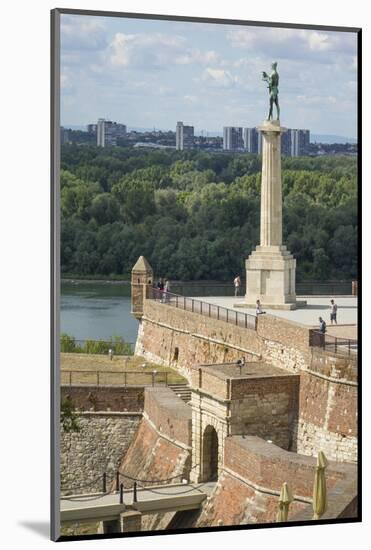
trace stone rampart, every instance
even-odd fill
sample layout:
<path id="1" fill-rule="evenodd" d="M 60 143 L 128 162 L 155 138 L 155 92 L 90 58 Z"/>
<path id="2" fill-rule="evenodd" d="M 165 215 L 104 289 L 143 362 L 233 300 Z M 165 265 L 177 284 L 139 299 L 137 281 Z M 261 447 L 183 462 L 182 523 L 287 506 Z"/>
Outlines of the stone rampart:
<path id="1" fill-rule="evenodd" d="M 107 479 L 113 479 L 121 459 L 131 444 L 142 417 L 142 413 L 106 412 L 81 412 L 78 416 L 79 432 L 66 433 L 61 429 L 61 490 L 63 495 L 95 492 L 102 491 L 103 473 L 107 472 Z"/>
<path id="2" fill-rule="evenodd" d="M 212 525 L 233 525 L 247 523 L 259 523 L 274 522 L 277 511 L 279 494 L 283 482 L 288 482 L 296 500 L 290 505 L 290 519 L 307 511 L 312 496 L 316 459 L 312 457 L 300 455 L 286 451 L 257 437 L 232 436 L 225 439 L 224 464 L 216 489 L 208 500 L 198 521 L 197 526 Z M 330 495 L 339 488 L 354 484 L 357 474 L 355 465 L 330 462 L 326 472 L 327 485 Z M 342 507 L 342 514 L 347 507 L 354 508 L 354 493 L 347 492 L 348 500 Z"/>
<path id="3" fill-rule="evenodd" d="M 306 366 L 310 359 L 310 350 L 309 343 L 310 331 L 308 327 L 269 315 L 258 316 L 257 330 L 241 327 L 226 322 L 150 300 L 145 300 L 143 317 L 140 326 L 136 348 L 136 353 L 158 362 L 175 367 L 189 378 L 191 365 L 207 363 L 219 363 L 230 362 L 244 357 L 248 361 L 264 359 L 276 366 L 295 373 Z"/>
<path id="4" fill-rule="evenodd" d="M 95 385 L 61 385 L 61 401 L 67 398 L 71 400 L 75 408 L 80 411 L 105 411 L 128 412 L 137 412 L 143 410 L 144 402 L 144 386 Z"/>
<path id="5" fill-rule="evenodd" d="M 172 390 L 168 388 L 158 388 L 146 388 L 145 392 L 144 407 L 144 411 L 146 416 L 154 426 L 157 431 L 161 434 L 190 447 L 192 443 L 191 439 L 192 429 L 192 416 L 190 407 L 174 394 Z"/>
<path id="6" fill-rule="evenodd" d="M 244 358 L 247 362 L 262 361 L 292 373 L 300 374 L 300 397 L 297 413 L 291 415 L 291 431 L 292 448 L 304 454 L 315 455 L 322 449 L 330 459 L 353 462 L 357 460 L 356 414 L 357 404 L 357 367 L 355 358 L 337 356 L 310 346 L 311 331 L 309 327 L 270 315 L 258 316 L 256 331 L 147 299 L 144 303 L 144 312 L 138 336 L 136 352 L 150 359 L 175 367 L 187 377 L 192 386 L 199 387 L 201 378 L 201 385 L 209 393 L 228 400 L 228 389 L 224 381 L 198 370 L 198 365 L 208 363 L 225 363 Z"/>

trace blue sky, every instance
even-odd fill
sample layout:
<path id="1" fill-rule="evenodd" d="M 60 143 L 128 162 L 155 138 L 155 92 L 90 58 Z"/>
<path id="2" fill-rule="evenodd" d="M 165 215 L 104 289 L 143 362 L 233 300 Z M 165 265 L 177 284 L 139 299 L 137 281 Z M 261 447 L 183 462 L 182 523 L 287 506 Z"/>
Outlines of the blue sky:
<path id="1" fill-rule="evenodd" d="M 268 92 L 260 77 L 263 70 L 268 72 L 272 61 L 277 61 L 280 80 L 281 123 L 286 127 L 309 128 L 312 133 L 333 134 L 356 138 L 357 118 L 357 55 L 356 34 L 352 33 L 212 24 L 69 15 L 61 15 L 61 125 L 83 125 L 104 117 L 136 127 L 174 129 L 178 120 L 194 126 L 199 131 L 221 131 L 223 126 L 257 126 L 266 118 L 268 107 Z"/>

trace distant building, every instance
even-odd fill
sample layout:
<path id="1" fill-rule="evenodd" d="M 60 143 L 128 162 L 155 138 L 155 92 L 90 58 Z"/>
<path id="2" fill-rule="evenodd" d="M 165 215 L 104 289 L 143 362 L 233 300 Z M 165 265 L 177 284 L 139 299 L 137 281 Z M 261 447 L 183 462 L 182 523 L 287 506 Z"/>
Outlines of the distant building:
<path id="1" fill-rule="evenodd" d="M 281 135 L 281 154 L 284 156 L 291 156 L 291 130 L 288 129 L 288 130 Z"/>
<path id="2" fill-rule="evenodd" d="M 244 145 L 242 127 L 223 127 L 223 150 L 230 150 L 228 151 L 243 149 Z"/>
<path id="3" fill-rule="evenodd" d="M 308 153 L 310 141 L 310 134 L 309 130 L 299 129 L 291 129 L 291 156 L 294 157 L 303 156 Z"/>
<path id="4" fill-rule="evenodd" d="M 87 130 L 90 135 L 96 135 L 97 133 L 97 124 L 88 124 L 87 126 Z"/>
<path id="5" fill-rule="evenodd" d="M 297 157 L 306 155 L 309 153 L 310 137 L 310 131 L 303 129 L 288 129 L 287 132 L 283 133 L 281 139 L 281 152 L 283 156 Z"/>
<path id="6" fill-rule="evenodd" d="M 97 145 L 102 147 L 109 146 L 117 146 L 117 139 L 125 139 L 127 130 L 126 125 L 110 121 L 103 119 L 99 119 L 97 125 Z"/>
<path id="7" fill-rule="evenodd" d="M 244 147 L 246 151 L 250 153 L 261 154 L 262 141 L 262 137 L 261 133 L 255 128 L 243 128 L 243 137 Z"/>
<path id="8" fill-rule="evenodd" d="M 185 126 L 180 120 L 176 125 L 176 149 L 179 150 L 189 149 L 193 147 L 194 143 L 194 126 Z"/>
<path id="9" fill-rule="evenodd" d="M 62 126 L 60 126 L 60 141 L 61 145 L 62 145 L 69 142 L 69 130 L 65 128 Z"/>

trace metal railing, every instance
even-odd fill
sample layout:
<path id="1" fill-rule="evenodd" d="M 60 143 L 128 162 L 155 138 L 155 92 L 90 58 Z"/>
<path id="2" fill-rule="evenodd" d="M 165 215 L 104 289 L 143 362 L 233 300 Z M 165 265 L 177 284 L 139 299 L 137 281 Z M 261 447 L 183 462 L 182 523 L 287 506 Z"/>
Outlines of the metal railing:
<path id="1" fill-rule="evenodd" d="M 345 355 L 357 355 L 358 347 L 358 341 L 355 339 L 351 339 L 347 338 L 337 337 L 318 331 L 313 331 L 311 335 L 311 344 L 313 347 L 317 347 L 336 354 Z"/>
<path id="2" fill-rule="evenodd" d="M 153 288 L 149 297 L 159 302 L 181 309 L 206 316 L 217 320 L 221 320 L 240 327 L 256 330 L 256 316 L 217 305 L 206 302 L 196 299 Z"/>
<path id="3" fill-rule="evenodd" d="M 78 370 L 61 369 L 61 385 L 94 385 L 98 387 L 102 385 L 144 386 L 170 385 L 169 376 L 170 373 L 166 371 L 149 371 L 145 372 L 141 371 L 112 371 L 105 370 L 101 371 L 93 370 Z"/>
<path id="4" fill-rule="evenodd" d="M 215 296 L 235 296 L 235 291 L 233 281 L 229 282 L 205 281 L 172 281 L 172 289 L 181 296 L 196 296 L 200 297 Z M 343 295 L 350 296 L 354 294 L 352 288 L 352 281 L 305 281 L 301 282 L 296 282 L 296 295 L 311 295 L 336 296 Z M 246 293 L 246 282 L 242 278 L 238 295 L 243 297 Z"/>

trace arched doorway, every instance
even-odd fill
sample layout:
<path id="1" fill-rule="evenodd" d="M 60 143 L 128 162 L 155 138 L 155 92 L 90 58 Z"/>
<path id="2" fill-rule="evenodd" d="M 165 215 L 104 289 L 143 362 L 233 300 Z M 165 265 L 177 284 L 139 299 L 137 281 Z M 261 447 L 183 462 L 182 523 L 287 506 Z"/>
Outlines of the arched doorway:
<path id="1" fill-rule="evenodd" d="M 205 430 L 203 435 L 202 464 L 202 481 L 216 481 L 218 478 L 218 436 L 216 431 L 214 427 L 208 425 Z"/>

